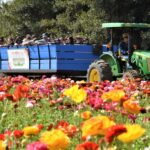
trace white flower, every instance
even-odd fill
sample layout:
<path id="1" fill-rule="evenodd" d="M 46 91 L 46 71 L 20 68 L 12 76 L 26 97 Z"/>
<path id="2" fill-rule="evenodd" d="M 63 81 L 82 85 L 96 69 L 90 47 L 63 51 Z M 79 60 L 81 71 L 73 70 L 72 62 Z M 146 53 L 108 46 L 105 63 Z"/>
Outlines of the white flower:
<path id="1" fill-rule="evenodd" d="M 7 116 L 7 113 L 2 113 L 1 118 L 3 118 Z"/>
<path id="2" fill-rule="evenodd" d="M 145 147 L 144 150 L 150 150 L 150 145 L 149 147 Z"/>
<path id="3" fill-rule="evenodd" d="M 33 107 L 34 106 L 32 102 L 28 101 L 27 102 L 26 107 L 29 108 Z"/>
<path id="4" fill-rule="evenodd" d="M 57 81 L 57 77 L 55 76 L 53 76 L 50 78 L 52 83 L 58 82 Z"/>
<path id="5" fill-rule="evenodd" d="M 75 116 L 79 116 L 79 112 L 77 111 L 75 111 L 73 115 Z"/>
<path id="6" fill-rule="evenodd" d="M 86 137 L 86 141 L 90 141 L 91 140 L 91 136 L 90 135 Z"/>

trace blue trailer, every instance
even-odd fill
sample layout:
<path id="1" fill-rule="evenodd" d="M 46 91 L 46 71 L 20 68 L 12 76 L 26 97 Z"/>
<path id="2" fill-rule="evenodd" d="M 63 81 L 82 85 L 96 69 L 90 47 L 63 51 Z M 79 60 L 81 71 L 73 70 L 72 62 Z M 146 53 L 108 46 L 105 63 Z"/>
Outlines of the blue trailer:
<path id="1" fill-rule="evenodd" d="M 99 59 L 99 55 L 97 55 L 93 53 L 93 49 L 94 49 L 92 45 L 57 45 L 53 44 L 55 45 L 44 45 L 24 46 L 4 47 L 0 47 L 0 71 L 1 73 L 10 74 L 10 73 L 17 74 L 52 74 L 50 73 L 57 74 L 73 76 L 81 75 L 85 76 L 87 74 L 87 70 L 90 64 L 94 61 L 98 59 Z M 16 59 L 22 61 L 23 59 L 27 63 L 28 67 L 24 68 L 23 66 L 19 66 L 21 64 L 16 64 L 14 65 L 19 65 L 16 67 L 10 67 L 14 61 L 15 60 L 16 62 Z M 21 55 L 16 53 L 15 53 L 15 57 L 13 53 L 14 52 L 17 52 L 15 51 L 22 52 L 26 50 L 28 54 L 28 63 L 25 57 L 24 59 L 24 53 L 21 54 L 23 56 L 18 56 Z M 103 47 L 103 51 L 106 51 L 106 47 L 105 44 Z"/>

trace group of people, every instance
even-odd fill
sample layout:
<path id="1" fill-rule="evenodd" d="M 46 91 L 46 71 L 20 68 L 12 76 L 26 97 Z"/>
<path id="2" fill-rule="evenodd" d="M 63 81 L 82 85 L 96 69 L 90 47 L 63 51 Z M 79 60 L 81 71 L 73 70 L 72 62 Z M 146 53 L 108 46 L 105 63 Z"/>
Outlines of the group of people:
<path id="1" fill-rule="evenodd" d="M 89 44 L 89 42 L 88 38 L 83 38 L 79 36 L 78 36 L 74 38 L 72 36 L 63 38 L 61 37 L 62 38 L 52 39 L 50 38 L 47 33 L 43 33 L 41 36 L 41 38 L 39 39 L 34 35 L 27 34 L 24 38 L 19 37 L 19 36 L 15 38 L 10 37 L 9 36 L 7 40 L 4 39 L 4 37 L 0 37 L 0 47 L 9 46 L 13 46 L 24 45 L 22 46 L 29 45 L 36 45 L 53 44 L 65 44 L 63 45 L 68 44 Z"/>

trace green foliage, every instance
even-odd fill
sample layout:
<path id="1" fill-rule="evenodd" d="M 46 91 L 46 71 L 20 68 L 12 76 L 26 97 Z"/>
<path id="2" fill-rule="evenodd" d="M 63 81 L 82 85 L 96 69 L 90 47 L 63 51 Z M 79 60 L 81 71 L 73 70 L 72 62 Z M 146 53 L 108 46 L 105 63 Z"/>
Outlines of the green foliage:
<path id="1" fill-rule="evenodd" d="M 123 0 L 125 1 L 119 0 L 73 0 L 75 1 L 69 0 L 43 0 L 45 1 L 37 0 L 13 0 L 13 1 L 6 3 L 1 4 L 0 13 L 0 20 L 1 18 L 0 26 L 0 36 L 7 36 L 11 35 L 13 36 L 18 35 L 23 36 L 28 33 L 34 34 L 38 36 L 47 31 L 52 38 L 58 37 L 73 36 L 78 36 L 76 35 L 87 37 L 93 42 L 102 38 L 104 34 L 101 29 L 102 22 L 145 22 L 150 23 L 149 17 L 150 13 L 149 9 L 150 1 L 148 0 L 143 1 L 137 0 Z"/>

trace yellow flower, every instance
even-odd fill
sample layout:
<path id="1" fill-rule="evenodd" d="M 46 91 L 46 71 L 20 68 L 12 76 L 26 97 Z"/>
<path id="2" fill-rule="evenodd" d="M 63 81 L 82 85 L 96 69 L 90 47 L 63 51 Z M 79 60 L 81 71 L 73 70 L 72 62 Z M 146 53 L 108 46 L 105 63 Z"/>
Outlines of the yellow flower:
<path id="1" fill-rule="evenodd" d="M 40 140 L 42 143 L 46 144 L 49 150 L 62 150 L 66 149 L 69 145 L 70 144 L 70 140 L 68 136 L 63 132 L 61 130 L 55 129 L 51 131 L 47 131 L 42 134 Z"/>
<path id="2" fill-rule="evenodd" d="M 0 140 L 0 150 L 6 150 L 6 146 L 4 142 L 5 141 Z"/>
<path id="3" fill-rule="evenodd" d="M 90 111 L 86 111 L 82 113 L 81 114 L 81 118 L 85 119 L 89 119 L 91 117 L 92 113 Z"/>
<path id="4" fill-rule="evenodd" d="M 127 132 L 120 134 L 117 138 L 121 141 L 125 143 L 131 142 L 137 139 L 142 136 L 145 132 L 145 129 L 140 126 L 141 125 L 135 124 L 133 125 L 126 125 L 125 127 L 127 128 Z"/>
<path id="5" fill-rule="evenodd" d="M 125 96 L 125 92 L 122 90 L 117 90 L 115 89 L 108 92 L 104 93 L 103 93 L 101 98 L 104 100 L 111 100 L 115 102 L 120 102 L 121 99 Z"/>
<path id="6" fill-rule="evenodd" d="M 36 126 L 28 126 L 24 128 L 23 131 L 25 136 L 33 135 L 37 135 L 40 131 L 40 129 Z"/>
<path id="7" fill-rule="evenodd" d="M 115 126 L 115 123 L 107 117 L 105 116 L 96 116 L 98 117 L 93 117 L 88 120 L 86 120 L 83 124 L 81 128 L 82 132 L 82 137 L 84 138 L 88 136 L 95 135 L 104 135 L 109 127 L 113 126 L 114 124 Z"/>
<path id="8" fill-rule="evenodd" d="M 70 97 L 74 102 L 79 103 L 80 103 L 86 99 L 87 94 L 85 90 L 81 88 L 80 89 L 78 85 L 74 85 L 74 86 L 70 88 L 65 90 L 63 93 L 64 95 Z"/>
<path id="9" fill-rule="evenodd" d="M 130 100 L 128 100 L 123 103 L 123 107 L 129 112 L 135 114 L 141 113 L 140 112 L 141 108 L 136 101 Z"/>

